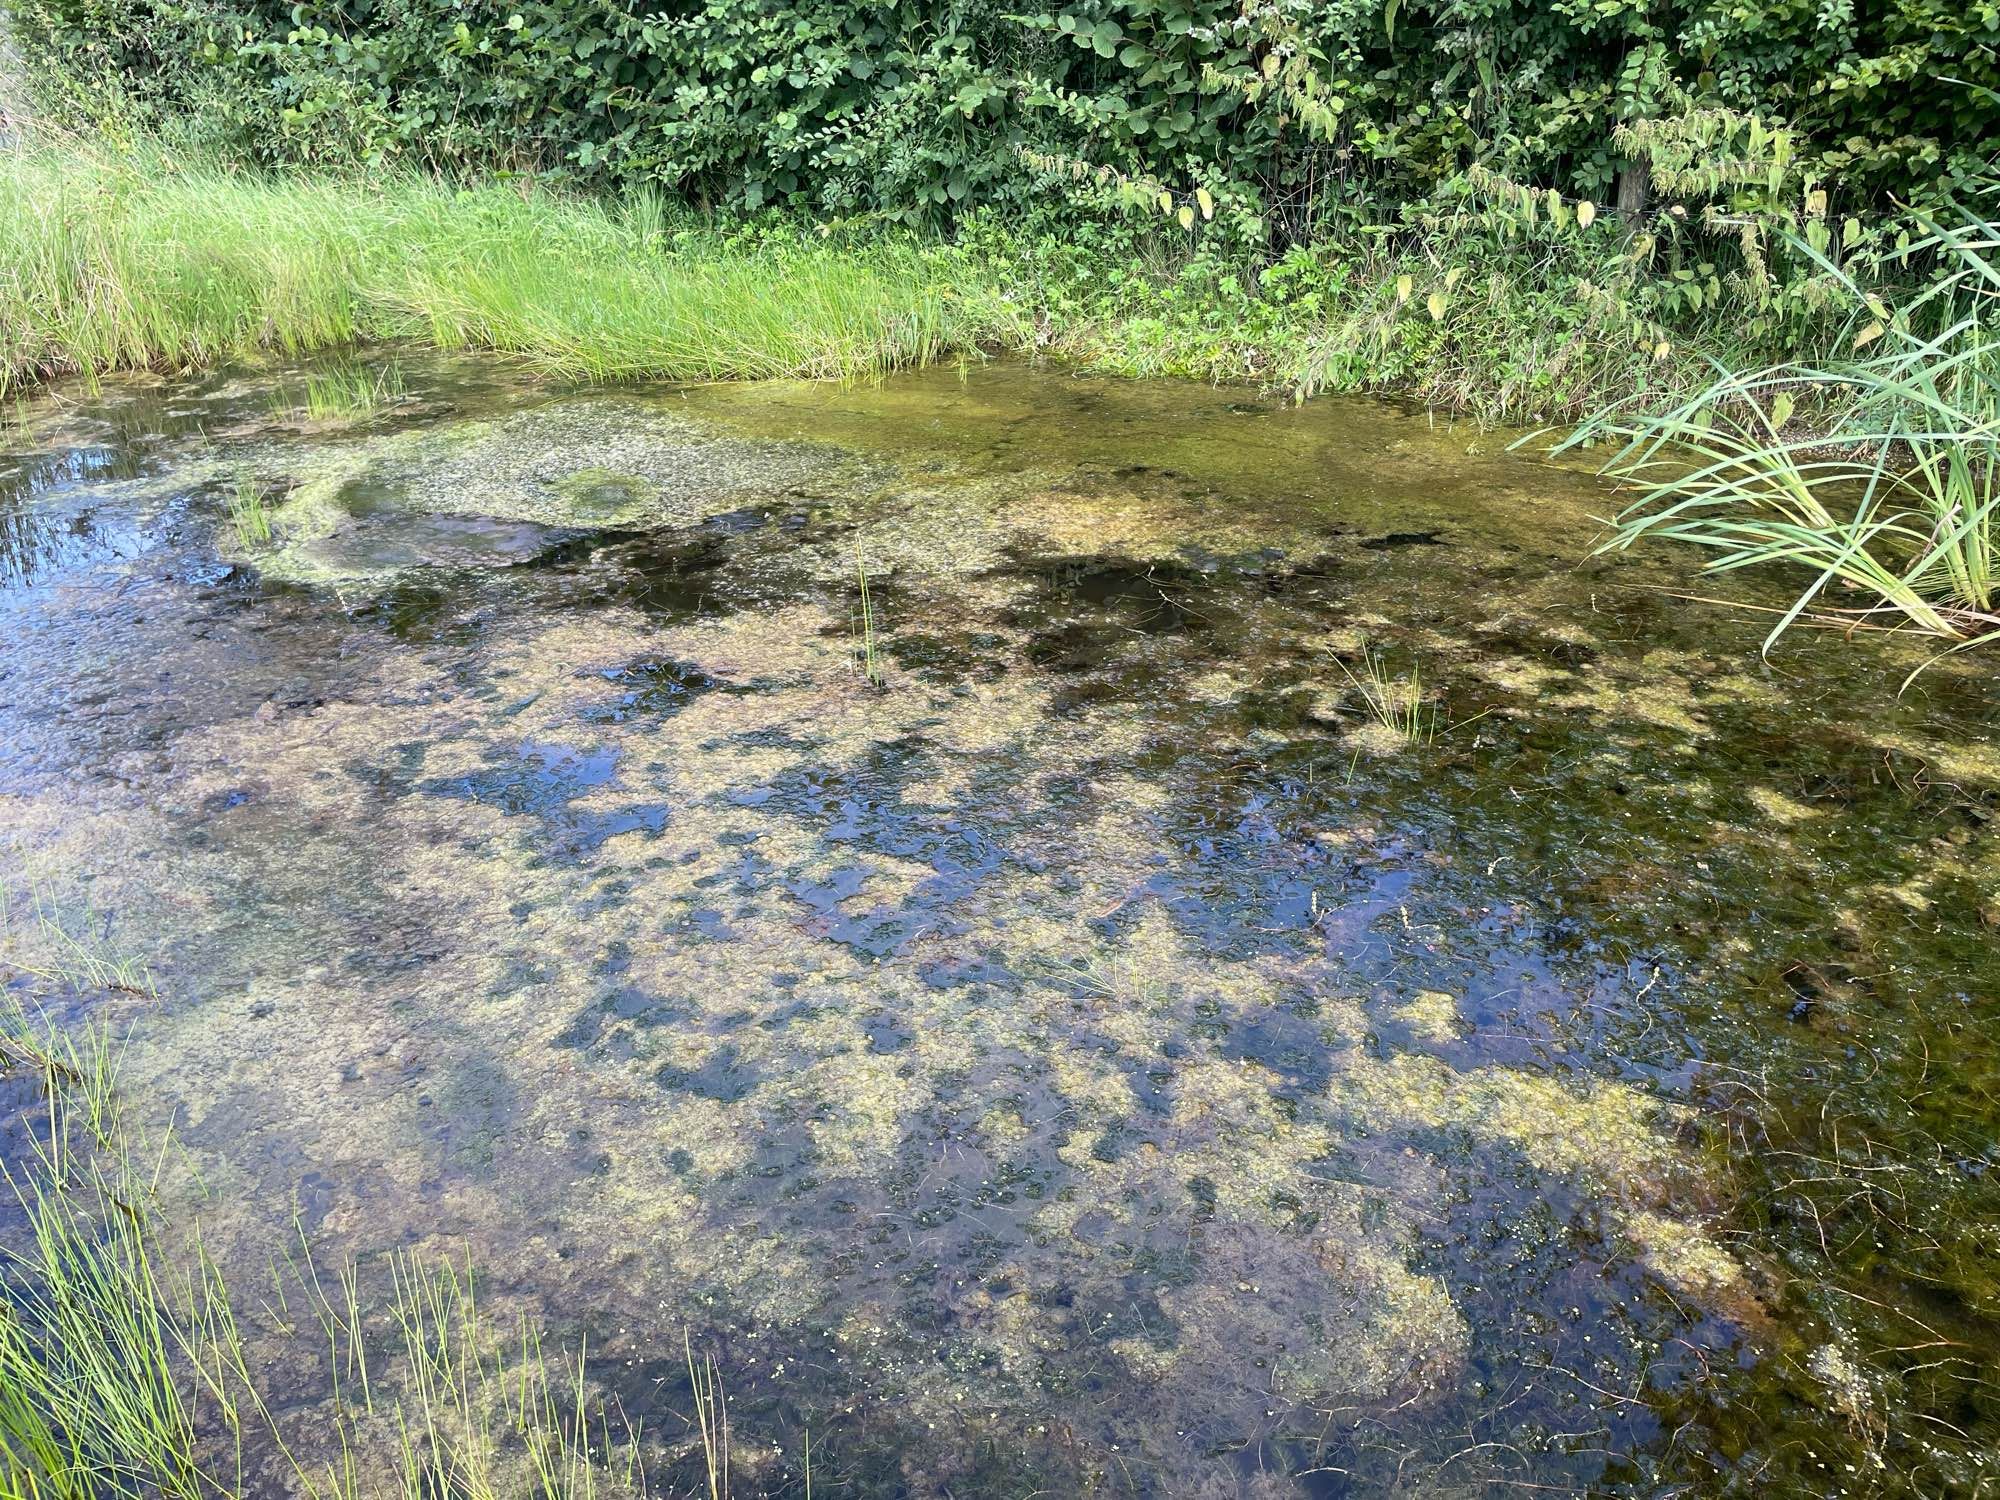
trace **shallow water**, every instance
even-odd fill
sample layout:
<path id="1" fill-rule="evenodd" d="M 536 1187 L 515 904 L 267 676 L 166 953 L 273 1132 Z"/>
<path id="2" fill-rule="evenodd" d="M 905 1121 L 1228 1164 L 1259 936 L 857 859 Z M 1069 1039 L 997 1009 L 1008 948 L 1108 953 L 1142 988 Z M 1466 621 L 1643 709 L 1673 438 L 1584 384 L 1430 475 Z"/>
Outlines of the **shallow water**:
<path id="1" fill-rule="evenodd" d="M 2000 1482 L 2000 1008 L 1990 924 L 2000 921 L 2000 700 L 1977 658 L 1955 658 L 1897 698 L 1918 647 L 1795 633 L 1767 663 L 1755 614 L 1680 598 L 1688 557 L 1586 558 L 1606 491 L 1486 436 L 1366 402 L 1286 406 L 1196 386 L 1109 382 L 1005 364 L 865 383 L 563 393 L 488 364 L 404 361 L 413 403 L 344 429 L 274 416 L 269 372 L 50 398 L 0 462 L 0 851 L 17 911 L 32 886 L 65 902 L 91 940 L 149 960 L 160 996 L 84 995 L 128 1028 L 132 1106 L 189 1147 L 185 1203 L 230 1267 L 252 1275 L 293 1230 L 377 1276 L 392 1249 L 471 1256 L 494 1304 L 589 1341 L 594 1376 L 667 1444 L 662 1479 L 687 1481 L 683 1331 L 717 1356 L 734 1397 L 739 1493 L 800 1493 L 807 1430 L 817 1494 L 1448 1495 L 1526 1484 L 1568 1493 L 1976 1492 Z M 1367 653 L 1424 684 L 1428 743 L 1386 734 L 1359 699 Z M 224 511 L 246 479 L 272 504 L 278 545 L 240 546 Z M 863 672 L 865 575 L 883 682 Z"/>

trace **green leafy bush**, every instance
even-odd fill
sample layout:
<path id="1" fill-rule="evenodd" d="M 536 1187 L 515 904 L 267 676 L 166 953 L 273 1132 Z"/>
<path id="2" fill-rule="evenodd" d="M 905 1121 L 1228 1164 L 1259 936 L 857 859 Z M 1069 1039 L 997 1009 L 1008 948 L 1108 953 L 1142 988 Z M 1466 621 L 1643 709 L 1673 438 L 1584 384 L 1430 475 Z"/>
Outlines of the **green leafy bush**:
<path id="1" fill-rule="evenodd" d="M 978 202 L 1091 208 L 1108 180 L 1222 232 L 1294 239 L 1421 198 L 1475 166 L 1580 199 L 1635 205 L 1643 167 L 1622 129 L 1716 110 L 1789 128 L 1797 177 L 1831 196 L 1833 213 L 1880 216 L 1893 194 L 1930 204 L 1977 175 L 2000 143 L 1988 89 L 2000 86 L 2000 7 L 1987 0 L 1900 0 L 1884 7 L 1834 0 L 1308 0 L 1067 0 L 1047 10 L 1005 0 L 519 0 L 515 6 L 424 0 L 13 0 L 12 22 L 48 110 L 62 116 L 181 122 L 235 153 L 267 161 L 384 162 L 656 184 L 718 206 L 943 220 Z"/>

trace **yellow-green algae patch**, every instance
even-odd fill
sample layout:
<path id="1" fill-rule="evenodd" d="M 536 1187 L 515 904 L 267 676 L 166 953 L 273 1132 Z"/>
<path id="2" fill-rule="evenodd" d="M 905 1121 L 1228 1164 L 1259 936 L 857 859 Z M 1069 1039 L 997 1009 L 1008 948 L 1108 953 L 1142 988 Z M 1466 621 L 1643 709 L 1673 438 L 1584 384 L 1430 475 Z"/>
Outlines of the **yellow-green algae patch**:
<path id="1" fill-rule="evenodd" d="M 1418 1036 L 1437 1043 L 1447 1043 L 1457 1040 L 1464 1025 L 1456 999 L 1448 993 L 1434 990 L 1421 990 L 1395 1007 L 1396 1015 Z"/>
<path id="2" fill-rule="evenodd" d="M 1608 1216 L 1639 1246 L 1643 1263 L 1668 1285 L 1710 1310 L 1750 1327 L 1761 1327 L 1764 1315 L 1747 1286 L 1742 1266 L 1696 1222 L 1659 1211 L 1672 1196 L 1672 1179 L 1694 1169 L 1672 1134 L 1692 1113 L 1686 1106 L 1660 1101 L 1626 1084 L 1604 1080 L 1567 1082 L 1544 1072 L 1488 1065 L 1461 1072 L 1432 1057 L 1400 1053 L 1381 1061 L 1360 1055 L 1333 1085 L 1335 1096 L 1372 1130 L 1393 1125 L 1468 1132 L 1476 1140 L 1510 1144 L 1539 1170 L 1577 1180 L 1602 1199 Z"/>
<path id="3" fill-rule="evenodd" d="M 539 405 L 511 414 L 341 439 L 239 444 L 224 454 L 228 471 L 282 487 L 284 498 L 269 509 L 273 541 L 242 553 L 268 576 L 303 583 L 363 582 L 410 566 L 401 552 L 378 557 L 368 547 L 370 528 L 401 517 L 450 517 L 569 529 L 633 529 L 686 525 L 751 504 L 855 483 L 855 461 L 825 448 L 736 438 L 679 413 L 674 397 L 600 396 Z"/>
<path id="4" fill-rule="evenodd" d="M 1875 732 L 1868 736 L 1869 742 L 1883 749 L 1896 751 L 1927 768 L 1931 779 L 1988 787 L 2000 785 L 2000 745 L 1991 740 L 1971 742 L 1918 739 L 1907 734 Z"/>
<path id="5" fill-rule="evenodd" d="M 1360 1057 L 1334 1085 L 1336 1096 L 1361 1117 L 1470 1130 L 1478 1135 L 1514 1145 L 1535 1165 L 1551 1172 L 1587 1174 L 1604 1185 L 1650 1197 L 1679 1156 L 1666 1131 L 1687 1109 L 1651 1098 L 1628 1085 L 1601 1081 L 1572 1086 L 1545 1073 L 1491 1066 L 1461 1074 L 1438 1059 L 1420 1054 L 1396 1054 L 1382 1062 Z"/>
<path id="6" fill-rule="evenodd" d="M 1749 1281 L 1743 1265 L 1722 1248 L 1700 1223 L 1640 1210 L 1622 1214 L 1622 1230 L 1637 1248 L 1643 1264 L 1668 1287 L 1702 1307 L 1714 1310 L 1759 1333 L 1767 1332 L 1770 1320 Z"/>
<path id="7" fill-rule="evenodd" d="M 689 407 L 703 417 L 747 434 L 852 445 L 916 461 L 945 461 L 970 475 L 1058 474 L 1077 487 L 1140 475 L 1165 479 L 1192 497 L 1185 516 L 1195 536 L 1215 527 L 1270 525 L 1251 546 L 1265 546 L 1303 525 L 1340 521 L 1357 528 L 1405 531 L 1465 528 L 1470 504 L 1477 507 L 1479 538 L 1545 549 L 1555 530 L 1589 538 L 1603 495 L 1587 472 L 1511 454 L 1467 458 L 1486 445 L 1467 433 L 1373 402 L 1315 402 L 1299 408 L 1261 409 L 1228 389 L 1195 390 L 1063 373 L 1053 377 L 1026 364 L 1002 364 L 959 382 L 938 371 L 914 372 L 844 387 L 794 382 L 723 383 L 688 392 Z M 1142 520 L 1133 534 L 1115 532 L 1122 547 L 1152 525 Z M 1118 552 L 1086 541 L 1079 552 Z"/>
<path id="8" fill-rule="evenodd" d="M 1744 794 L 1764 816 L 1781 825 L 1792 826 L 1807 822 L 1819 815 L 1820 810 L 1800 802 L 1775 788 L 1759 786 L 1748 789 Z"/>

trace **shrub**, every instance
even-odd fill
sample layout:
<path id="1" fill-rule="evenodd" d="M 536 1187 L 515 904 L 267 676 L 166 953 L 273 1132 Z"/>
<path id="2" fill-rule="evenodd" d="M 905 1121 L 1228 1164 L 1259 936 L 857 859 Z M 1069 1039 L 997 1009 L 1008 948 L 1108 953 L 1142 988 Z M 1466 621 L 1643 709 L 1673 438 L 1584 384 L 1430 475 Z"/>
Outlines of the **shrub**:
<path id="1" fill-rule="evenodd" d="M 1168 212 L 1255 236 L 1304 237 L 1332 222 L 1371 218 L 1371 204 L 1417 202 L 1473 165 L 1576 198 L 1637 205 L 1651 144 L 1632 129 L 1717 112 L 1790 127 L 1798 177 L 1830 195 L 1833 214 L 1878 215 L 1894 193 L 1934 205 L 1992 158 L 2000 130 L 1983 88 L 2000 87 L 2000 9 L 1956 0 L 1903 0 L 1894 6 L 1715 5 L 1677 0 L 1067 0 L 1044 11 L 999 0 L 594 0 L 517 0 L 512 6 L 414 0 L 12 0 L 12 21 L 46 107 L 61 116 L 178 122 L 258 160 L 415 163 L 661 185 L 717 206 L 949 219 L 976 202 L 1094 204 L 1100 178 L 1067 170 L 1074 163 L 1168 194 Z"/>

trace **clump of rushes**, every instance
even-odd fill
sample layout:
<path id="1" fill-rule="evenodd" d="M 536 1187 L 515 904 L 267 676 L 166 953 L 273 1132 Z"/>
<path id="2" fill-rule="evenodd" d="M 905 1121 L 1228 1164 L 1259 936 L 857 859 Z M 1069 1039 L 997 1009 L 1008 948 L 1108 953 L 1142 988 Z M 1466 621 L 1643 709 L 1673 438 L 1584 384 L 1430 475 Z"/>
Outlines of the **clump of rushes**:
<path id="1" fill-rule="evenodd" d="M 245 474 L 237 477 L 229 497 L 228 516 L 239 546 L 247 550 L 269 544 L 272 537 L 272 525 L 262 488 L 252 476 Z"/>
<path id="2" fill-rule="evenodd" d="M 278 1272 L 282 1318 L 253 1330 L 241 1325 L 220 1268 L 192 1232 L 184 1250 L 169 1250 L 154 1184 L 169 1157 L 135 1159 L 121 1135 L 115 1098 L 117 1051 L 107 1026 L 68 1034 L 10 1001 L 0 1013 L 0 1075 L 21 1069 L 39 1081 L 46 1107 L 24 1123 L 33 1145 L 0 1168 L 18 1230 L 0 1256 L 0 1495 L 12 1500 L 83 1500 L 147 1496 L 165 1500 L 239 1500 L 268 1486 L 247 1481 L 244 1453 L 261 1449 L 306 1500 L 361 1500 L 361 1496 L 611 1499 L 652 1494 L 636 1429 L 590 1385 L 584 1354 L 550 1356 L 531 1324 L 505 1336 L 479 1311 L 472 1266 L 391 1255 L 380 1297 L 367 1297 L 354 1267 L 323 1276 L 304 1240 Z M 332 1396 L 331 1410 L 282 1415 L 267 1402 L 252 1351 L 315 1325 Z M 682 1458 L 703 1474 L 712 1497 L 730 1493 L 729 1430 L 719 1368 L 687 1346 L 697 1408 Z M 292 1297 L 311 1314 L 291 1324 Z"/>
<path id="3" fill-rule="evenodd" d="M 1895 313 L 1828 262 L 1822 262 L 1862 307 L 1851 342 L 1860 357 L 1840 367 L 1781 365 L 1745 373 L 1725 372 L 1693 398 L 1659 415 L 1602 414 L 1578 430 L 1557 450 L 1609 440 L 1618 444 L 1604 471 L 1644 492 L 1617 517 L 1602 550 L 1624 549 L 1646 540 L 1682 541 L 1715 553 L 1705 571 L 1719 573 L 1772 563 L 1804 571 L 1809 580 L 1767 635 L 1765 651 L 1801 618 L 1844 626 L 1908 629 L 1952 643 L 1945 654 L 2000 638 L 2000 581 L 1995 568 L 2000 529 L 2000 221 L 1968 213 L 1953 223 L 1924 219 L 1930 237 L 1910 252 L 1934 257 L 1940 273 L 1923 294 Z M 1800 409 L 1813 414 L 1812 431 L 1799 432 L 1791 420 Z"/>
<path id="4" fill-rule="evenodd" d="M 403 399 L 404 385 L 400 367 L 393 363 L 372 369 L 354 362 L 341 362 L 305 375 L 302 394 L 282 386 L 273 393 L 269 407 L 274 420 L 287 421 L 301 416 L 314 423 L 359 421 Z"/>
<path id="5" fill-rule="evenodd" d="M 1336 661 L 1369 716 L 1374 736 L 1393 745 L 1423 745 L 1431 743 L 1438 731 L 1438 708 L 1427 701 L 1419 667 L 1413 665 L 1406 677 L 1391 673 L 1383 654 L 1365 644 L 1361 647 L 1361 664 L 1359 672 L 1344 659 L 1336 657 Z"/>
<path id="6" fill-rule="evenodd" d="M 305 385 L 305 409 L 308 419 L 314 421 L 335 421 L 356 420 L 370 415 L 402 398 L 404 389 L 400 367 L 392 363 L 376 370 L 352 364 L 343 364 L 307 375 Z"/>
<path id="7" fill-rule="evenodd" d="M 23 973 L 76 990 L 107 989 L 151 998 L 157 994 L 148 965 L 111 941 L 109 920 L 87 901 L 66 901 L 52 884 L 36 878 L 26 882 L 22 902 L 24 920 L 16 923 L 15 880 L 0 874 L 0 961 Z"/>
<path id="8" fill-rule="evenodd" d="M 87 1029 L 81 1044 L 12 1006 L 0 1022 L 0 1071 L 23 1066 L 39 1074 L 48 1108 L 26 1159 L 0 1170 L 12 1189 L 28 1231 L 19 1248 L 0 1253 L 9 1297 L 0 1304 L 0 1494 L 72 1500 L 104 1494 L 155 1493 L 169 1500 L 196 1500 L 205 1490 L 196 1462 L 197 1411 L 175 1366 L 181 1343 L 150 1244 L 148 1215 L 138 1207 L 143 1181 L 103 1159 L 114 1141 L 113 1058 L 108 1029 Z"/>

